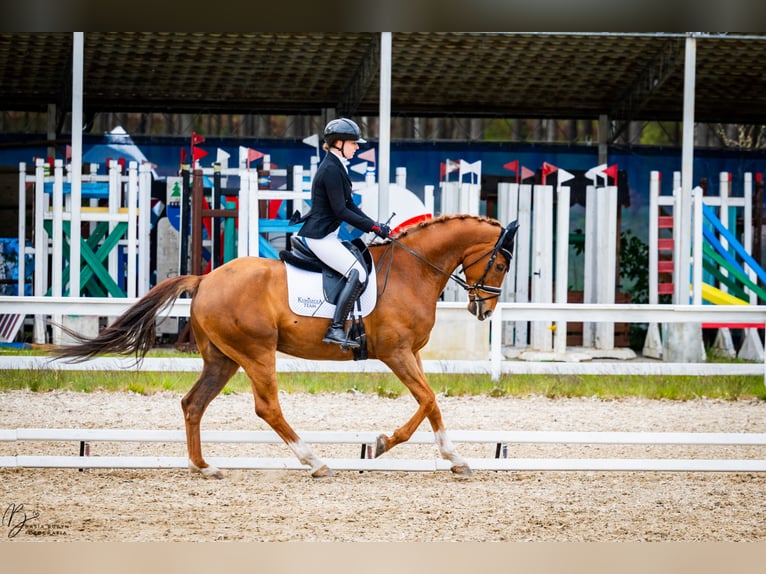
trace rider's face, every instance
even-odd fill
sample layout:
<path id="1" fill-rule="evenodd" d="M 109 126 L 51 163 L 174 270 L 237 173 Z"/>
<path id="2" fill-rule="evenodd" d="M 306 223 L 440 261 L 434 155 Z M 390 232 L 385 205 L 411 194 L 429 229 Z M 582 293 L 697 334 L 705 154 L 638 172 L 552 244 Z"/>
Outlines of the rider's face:
<path id="1" fill-rule="evenodd" d="M 359 147 L 359 143 L 349 140 L 344 140 L 343 143 L 342 154 L 343 152 L 344 157 L 350 158 L 356 153 Z"/>

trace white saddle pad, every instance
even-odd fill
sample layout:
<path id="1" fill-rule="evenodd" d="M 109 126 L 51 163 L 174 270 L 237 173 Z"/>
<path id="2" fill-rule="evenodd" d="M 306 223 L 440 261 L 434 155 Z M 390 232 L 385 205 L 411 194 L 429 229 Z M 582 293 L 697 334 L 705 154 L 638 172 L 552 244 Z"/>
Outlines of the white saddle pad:
<path id="1" fill-rule="evenodd" d="M 289 263 L 285 263 L 287 275 L 288 295 L 290 309 L 297 315 L 315 317 L 332 318 L 335 310 L 335 305 L 325 300 L 322 285 L 322 274 L 301 269 Z M 361 305 L 361 316 L 368 316 L 374 309 L 377 298 L 375 268 L 370 271 L 369 282 L 359 298 Z M 360 315 L 355 305 L 353 315 Z"/>

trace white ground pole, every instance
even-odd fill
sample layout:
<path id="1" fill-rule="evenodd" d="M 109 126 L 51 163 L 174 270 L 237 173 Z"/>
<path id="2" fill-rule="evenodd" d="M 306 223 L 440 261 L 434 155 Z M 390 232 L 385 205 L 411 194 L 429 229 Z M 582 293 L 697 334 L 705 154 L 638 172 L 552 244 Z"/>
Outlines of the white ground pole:
<path id="1" fill-rule="evenodd" d="M 667 458 L 522 458 L 514 456 L 513 445 L 534 444 L 607 445 L 679 445 L 759 447 L 766 446 L 766 433 L 640 432 L 457 430 L 448 432 L 449 438 L 456 443 L 487 444 L 487 455 L 467 460 L 472 469 L 480 470 L 595 471 L 766 472 L 766 460 L 755 458 L 701 458 L 689 459 Z M 19 450 L 31 442 L 76 442 L 99 443 L 135 442 L 183 443 L 186 439 L 184 431 L 135 429 L 16 428 L 0 430 L 0 442 L 14 442 Z M 182 456 L 102 456 L 93 454 L 96 446 L 89 456 L 18 455 L 0 456 L 0 468 L 134 468 L 153 469 L 186 468 L 189 460 Z M 427 471 L 448 470 L 452 462 L 438 458 L 435 451 L 431 458 L 419 459 L 407 458 L 407 445 L 435 444 L 433 432 L 422 431 L 416 433 L 392 455 L 376 459 L 363 457 L 327 459 L 327 463 L 335 470 L 360 471 Z M 211 457 L 210 462 L 218 467 L 228 469 L 262 469 L 299 470 L 308 468 L 295 458 L 257 457 Z M 377 433 L 370 431 L 318 431 L 300 430 L 299 435 L 307 444 L 340 444 L 369 446 L 376 442 Z M 203 443 L 282 444 L 281 438 L 273 431 L 203 431 L 200 438 Z"/>

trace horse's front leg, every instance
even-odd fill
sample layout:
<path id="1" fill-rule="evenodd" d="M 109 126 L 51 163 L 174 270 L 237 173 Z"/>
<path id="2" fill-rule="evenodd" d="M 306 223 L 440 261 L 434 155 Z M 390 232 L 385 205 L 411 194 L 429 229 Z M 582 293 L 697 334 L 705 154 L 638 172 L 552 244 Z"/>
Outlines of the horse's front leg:
<path id="1" fill-rule="evenodd" d="M 457 451 L 447 435 L 435 394 L 428 383 L 423 370 L 419 355 L 411 354 L 407 356 L 401 356 L 383 360 L 410 391 L 418 403 L 418 408 L 412 417 L 389 437 L 383 434 L 377 438 L 375 456 L 377 457 L 390 450 L 395 446 L 410 439 L 425 418 L 428 418 L 435 435 L 435 441 L 442 457 L 452 463 L 451 469 L 453 473 L 459 476 L 470 476 L 472 472 L 466 461 Z"/>

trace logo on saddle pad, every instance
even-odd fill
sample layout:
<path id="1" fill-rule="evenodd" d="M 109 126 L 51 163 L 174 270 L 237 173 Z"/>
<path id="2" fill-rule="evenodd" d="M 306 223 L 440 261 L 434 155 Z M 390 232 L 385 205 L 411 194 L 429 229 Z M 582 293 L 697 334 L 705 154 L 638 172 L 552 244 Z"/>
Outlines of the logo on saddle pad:
<path id="1" fill-rule="evenodd" d="M 311 253 L 299 237 L 292 236 L 293 251 L 280 251 L 280 258 L 284 261 L 287 275 L 288 300 L 291 311 L 298 315 L 311 317 L 332 318 L 335 310 L 335 302 L 345 282 L 341 275 L 323 264 Z M 364 317 L 370 314 L 375 307 L 377 298 L 375 269 L 368 251 L 359 239 L 352 243 L 344 243 L 355 255 L 363 261 L 368 271 L 368 280 L 351 315 Z"/>

